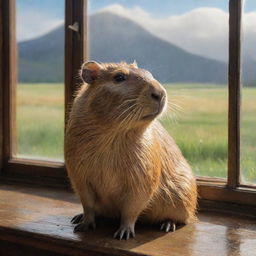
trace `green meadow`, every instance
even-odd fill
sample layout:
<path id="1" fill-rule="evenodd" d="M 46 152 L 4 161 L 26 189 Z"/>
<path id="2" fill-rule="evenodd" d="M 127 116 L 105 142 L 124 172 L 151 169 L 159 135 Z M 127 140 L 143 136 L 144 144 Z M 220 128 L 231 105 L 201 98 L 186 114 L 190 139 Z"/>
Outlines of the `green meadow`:
<path id="1" fill-rule="evenodd" d="M 18 139 L 17 148 L 17 154 L 22 157 L 63 160 L 64 130 L 64 88 L 63 84 L 19 84 L 17 92 L 17 141 Z"/>
<path id="2" fill-rule="evenodd" d="M 227 129 L 228 93 L 226 87 L 217 85 L 179 84 L 165 84 L 168 93 L 169 105 L 165 113 L 161 116 L 160 120 L 165 127 L 174 138 L 191 165 L 195 173 L 202 176 L 221 177 L 226 177 L 227 171 Z M 64 122 L 64 86 L 61 84 L 19 84 L 17 92 L 17 154 L 22 157 L 48 159 L 63 160 Z M 241 147 L 242 152 L 241 161 L 242 175 L 245 181 L 256 183 L 256 88 L 244 88 L 242 102 L 242 126 L 241 132 L 242 136 Z"/>

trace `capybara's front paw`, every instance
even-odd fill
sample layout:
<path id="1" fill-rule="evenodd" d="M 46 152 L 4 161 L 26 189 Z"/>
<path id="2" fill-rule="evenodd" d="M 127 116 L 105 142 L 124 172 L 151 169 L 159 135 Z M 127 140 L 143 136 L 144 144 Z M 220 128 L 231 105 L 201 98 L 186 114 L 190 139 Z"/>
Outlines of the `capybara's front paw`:
<path id="1" fill-rule="evenodd" d="M 74 229 L 74 233 L 79 232 L 84 232 L 90 229 L 94 230 L 96 229 L 96 225 L 94 221 L 88 221 L 84 220 L 84 221 L 76 225 Z"/>
<path id="2" fill-rule="evenodd" d="M 163 221 L 161 225 L 160 230 L 163 231 L 167 232 L 167 233 L 171 231 L 172 232 L 174 232 L 176 229 L 176 223 L 173 221 L 168 219 L 168 220 Z"/>
<path id="3" fill-rule="evenodd" d="M 79 214 L 78 214 L 74 216 L 71 220 L 72 225 L 73 224 L 77 224 L 83 221 L 83 213 Z"/>
<path id="4" fill-rule="evenodd" d="M 126 225 L 121 225 L 118 230 L 114 233 L 114 238 L 117 239 L 122 240 L 123 238 L 127 240 L 131 237 L 134 238 L 135 238 L 134 224 L 128 224 Z"/>

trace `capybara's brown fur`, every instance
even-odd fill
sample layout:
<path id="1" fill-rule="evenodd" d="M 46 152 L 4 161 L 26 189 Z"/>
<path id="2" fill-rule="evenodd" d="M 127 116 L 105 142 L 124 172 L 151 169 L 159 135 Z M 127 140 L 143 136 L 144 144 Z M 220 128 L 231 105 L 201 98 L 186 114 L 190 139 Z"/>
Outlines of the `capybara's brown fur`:
<path id="1" fill-rule="evenodd" d="M 116 63 L 100 64 L 96 62 L 87 62 L 82 66 L 81 75 L 85 83 L 78 92 L 71 110 L 66 130 L 65 153 L 66 164 L 70 180 L 74 189 L 81 199 L 84 212 L 75 222 L 81 222 L 75 227 L 75 231 L 83 231 L 90 227 L 95 227 L 95 216 L 100 215 L 114 217 L 120 217 L 121 221 L 120 227 L 114 235 L 119 238 L 134 236 L 134 225 L 138 218 L 145 221 L 162 223 L 163 227 L 167 232 L 176 223 L 189 223 L 195 220 L 195 213 L 197 201 L 197 191 L 195 179 L 190 167 L 175 142 L 162 126 L 156 119 L 166 106 L 166 91 L 153 77 L 148 71 L 138 68 L 136 64 Z"/>

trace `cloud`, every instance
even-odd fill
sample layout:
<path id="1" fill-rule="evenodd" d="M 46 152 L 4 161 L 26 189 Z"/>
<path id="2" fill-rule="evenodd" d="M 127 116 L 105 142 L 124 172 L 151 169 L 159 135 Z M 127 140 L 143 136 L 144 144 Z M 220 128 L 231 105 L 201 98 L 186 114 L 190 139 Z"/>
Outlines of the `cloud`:
<path id="1" fill-rule="evenodd" d="M 113 4 L 102 9 L 99 11 L 108 11 L 129 18 L 133 20 L 145 28 L 153 34 L 178 46 L 192 53 L 211 58 L 224 61 L 227 61 L 228 55 L 228 22 L 229 16 L 227 12 L 217 8 L 197 8 L 181 15 L 175 15 L 163 18 L 156 18 L 139 7 L 130 8 L 125 8 L 118 4 Z M 256 44 L 255 33 L 256 35 L 256 12 L 249 13 L 245 13 L 243 18 L 244 42 L 245 55 L 256 56 L 256 51 L 253 50 Z"/>
<path id="2" fill-rule="evenodd" d="M 17 39 L 18 41 L 22 41 L 38 37 L 50 31 L 64 23 L 63 19 L 59 19 L 50 17 L 46 13 L 40 12 L 36 10 L 29 8 L 25 8 L 27 9 L 18 10 L 17 13 Z"/>
<path id="3" fill-rule="evenodd" d="M 178 46 L 192 53 L 211 58 L 226 61 L 228 57 L 228 13 L 218 8 L 200 8 L 194 9 L 181 15 L 174 15 L 163 18 L 158 18 L 154 17 L 140 7 L 136 6 L 132 8 L 126 8 L 118 4 L 113 4 L 102 9 L 98 12 L 107 11 L 132 19 L 153 34 Z M 46 33 L 63 24 L 63 19 L 53 17 L 47 13 L 36 9 L 27 7 L 17 11 L 17 37 L 18 41 L 22 41 L 38 37 Z M 256 60 L 256 52 L 255 48 L 256 42 L 256 12 L 248 12 L 243 15 L 243 52 L 245 56 Z"/>

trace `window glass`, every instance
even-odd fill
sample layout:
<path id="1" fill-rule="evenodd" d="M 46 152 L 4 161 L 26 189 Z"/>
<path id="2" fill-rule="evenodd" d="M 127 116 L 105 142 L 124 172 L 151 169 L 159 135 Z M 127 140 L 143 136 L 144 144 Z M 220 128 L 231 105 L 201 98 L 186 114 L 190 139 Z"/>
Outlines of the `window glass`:
<path id="1" fill-rule="evenodd" d="M 147 69 L 164 85 L 168 93 L 169 101 L 169 107 L 166 113 L 161 119 L 162 124 L 174 138 L 197 175 L 215 177 L 226 177 L 227 173 L 227 79 L 228 37 L 228 14 L 227 1 L 211 0 L 207 1 L 201 0 L 197 1 L 187 0 L 180 1 L 172 0 L 158 2 L 153 0 L 146 1 L 94 1 L 89 1 L 90 23 L 89 40 L 90 44 L 89 53 L 90 59 L 103 62 L 137 61 L 139 67 Z"/>
<path id="2" fill-rule="evenodd" d="M 243 71 L 242 74 L 242 82 L 243 86 L 242 93 L 241 124 L 241 173 L 243 183 L 256 183 L 256 47 L 255 49 L 256 41 L 256 2 L 253 0 L 247 0 L 244 7 L 242 31 L 243 31 L 242 64 Z"/>
<path id="3" fill-rule="evenodd" d="M 39 159 L 63 160 L 64 122 L 64 26 L 65 0 L 56 0 L 52 1 L 48 0 L 17 0 L 16 3 L 16 25 L 17 49 L 18 53 L 17 60 L 17 68 L 18 74 L 17 81 L 17 92 L 16 129 L 17 137 L 15 154 L 17 157 Z"/>

